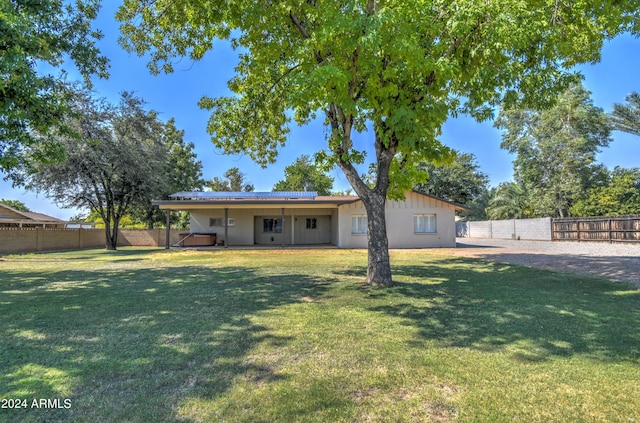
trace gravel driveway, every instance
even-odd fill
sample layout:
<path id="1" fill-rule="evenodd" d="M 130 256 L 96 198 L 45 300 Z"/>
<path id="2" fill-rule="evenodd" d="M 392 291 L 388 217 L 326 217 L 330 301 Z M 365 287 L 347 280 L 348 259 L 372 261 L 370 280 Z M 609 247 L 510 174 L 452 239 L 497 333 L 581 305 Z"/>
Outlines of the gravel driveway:
<path id="1" fill-rule="evenodd" d="M 451 255 L 458 256 L 479 258 L 484 260 L 542 268 L 560 272 L 565 272 L 591 275 L 621 281 L 628 281 L 640 286 L 640 244 L 621 244 L 573 242 L 527 241 L 465 238 L 457 238 L 457 249 L 451 249 Z"/>

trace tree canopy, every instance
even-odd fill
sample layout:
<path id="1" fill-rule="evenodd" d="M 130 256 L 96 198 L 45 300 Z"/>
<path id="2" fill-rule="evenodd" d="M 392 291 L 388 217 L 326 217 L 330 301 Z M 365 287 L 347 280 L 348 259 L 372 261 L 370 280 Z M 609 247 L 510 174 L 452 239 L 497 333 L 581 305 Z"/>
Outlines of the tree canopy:
<path id="1" fill-rule="evenodd" d="M 548 109 L 540 111 L 527 109 L 509 109 L 501 111 L 495 125 L 503 129 L 501 147 L 516 155 L 514 162 L 514 175 L 517 182 L 529 190 L 535 207 L 533 214 L 539 216 L 548 216 L 565 217 L 569 215 L 571 206 L 585 194 L 594 176 L 598 174 L 596 155 L 601 147 L 607 146 L 611 140 L 610 135 L 611 130 L 608 119 L 603 110 L 593 105 L 589 92 L 579 85 L 574 85 L 559 96 L 555 105 Z"/>
<path id="2" fill-rule="evenodd" d="M 432 163 L 423 163 L 418 166 L 428 174 L 428 179 L 423 183 L 416 185 L 415 190 L 422 192 L 450 201 L 458 203 L 466 206 L 470 206 L 472 202 L 486 192 L 489 179 L 487 175 L 481 171 L 477 163 L 474 155 L 469 153 L 456 152 L 452 162 L 437 166 Z"/>
<path id="3" fill-rule="evenodd" d="M 9 1 L 3 0 L 0 6 L 0 170 L 16 182 L 20 182 L 21 178 L 32 162 L 53 162 L 61 159 L 64 151 L 57 143 L 45 143 L 46 139 L 33 135 L 37 132 L 44 133 L 63 122 L 69 99 L 63 74 L 55 74 L 65 59 L 69 59 L 75 64 L 86 83 L 90 83 L 90 76 L 96 74 L 101 77 L 107 77 L 108 63 L 96 47 L 96 41 L 102 37 L 101 32 L 91 29 L 91 21 L 96 17 L 99 6 L 99 0 L 64 2 L 60 0 L 42 0 L 38 1 L 16 0 Z M 41 69 L 51 69 L 50 73 Z"/>
<path id="4" fill-rule="evenodd" d="M 640 168 L 628 169 L 617 167 L 608 175 L 606 183 L 589 188 L 585 198 L 578 201 L 572 208 L 572 214 L 576 216 L 604 216 L 621 215 L 640 214 Z"/>
<path id="5" fill-rule="evenodd" d="M 444 162 L 451 158 L 451 150 L 437 140 L 446 119 L 459 113 L 469 113 L 480 121 L 492 117 L 492 106 L 517 104 L 541 107 L 577 79 L 568 69 L 577 64 L 598 61 L 603 40 L 637 25 L 637 1 L 631 0 L 604 3 L 593 0 L 577 2 L 503 0 L 489 2 L 438 0 L 427 2 L 396 0 L 323 1 L 293 0 L 266 3 L 244 0 L 199 2 L 126 0 L 116 16 L 122 23 L 122 44 L 130 51 L 149 56 L 151 73 L 173 72 L 172 59 L 187 56 L 197 61 L 213 48 L 215 39 L 229 39 L 241 58 L 229 87 L 233 94 L 225 97 L 201 99 L 200 106 L 213 111 L 207 127 L 214 144 L 228 153 L 246 153 L 262 166 L 272 163 L 287 137 L 292 120 L 302 126 L 321 114 L 329 128 L 327 147 L 318 156 L 328 165 L 338 165 L 363 203 L 368 217 L 368 255 L 367 280 L 372 284 L 392 286 L 384 210 L 387 197 L 400 198 L 426 175 L 415 166 L 421 162 Z M 365 161 L 366 149 L 359 149 L 353 141 L 354 134 L 370 129 L 373 140 L 375 183 L 368 186 L 356 168 Z"/>
<path id="6" fill-rule="evenodd" d="M 31 212 L 31 210 L 22 202 L 18 200 L 12 200 L 6 199 L 2 198 L 4 199 L 0 199 L 0 203 L 10 207 L 18 211 L 23 212 Z"/>
<path id="7" fill-rule="evenodd" d="M 211 191 L 234 192 L 250 192 L 254 191 L 254 185 L 247 182 L 245 174 L 237 167 L 232 167 L 226 171 L 223 178 L 217 176 L 212 179 L 205 182 L 205 186 Z"/>
<path id="8" fill-rule="evenodd" d="M 296 159 L 294 163 L 285 168 L 285 179 L 277 182 L 273 187 L 273 191 L 316 191 L 318 195 L 325 196 L 331 195 L 331 191 L 333 187 L 333 179 L 329 176 L 321 169 L 314 164 L 308 155 L 302 155 Z"/>
<path id="9" fill-rule="evenodd" d="M 513 182 L 506 182 L 500 184 L 493 192 L 486 206 L 486 212 L 487 218 L 496 220 L 507 219 L 517 219 L 534 217 L 533 204 L 531 191 L 524 185 Z"/>
<path id="10" fill-rule="evenodd" d="M 459 216 L 467 220 L 473 221 L 474 220 L 488 220 L 487 212 L 487 208 L 491 200 L 495 194 L 496 188 L 484 188 L 480 193 L 480 194 L 466 206 L 470 209 L 459 213 Z"/>
<path id="11" fill-rule="evenodd" d="M 614 108 L 611 114 L 610 118 L 613 128 L 613 129 L 640 136 L 640 95 L 638 92 L 634 92 L 626 97 L 626 104 L 614 104 Z"/>
<path id="12" fill-rule="evenodd" d="M 40 164 L 37 173 L 30 176 L 28 187 L 40 190 L 62 207 L 75 207 L 88 209 L 98 213 L 105 225 L 105 244 L 107 249 L 114 250 L 117 246 L 118 227 L 122 218 L 134 208 L 163 192 L 164 186 L 172 179 L 168 177 L 167 146 L 163 139 L 165 126 L 158 120 L 155 112 L 145 110 L 143 100 L 124 92 L 118 104 L 114 106 L 103 99 L 94 99 L 89 92 L 75 92 L 71 113 L 66 118 L 66 124 L 71 127 L 73 135 L 55 133 L 44 135 L 52 138 L 64 147 L 66 160 L 51 164 Z"/>
<path id="13" fill-rule="evenodd" d="M 162 160 L 164 168 L 162 172 L 162 183 L 158 185 L 157 190 L 150 190 L 146 192 L 146 198 L 138 198 L 130 212 L 133 220 L 141 221 L 147 228 L 151 229 L 157 224 L 162 225 L 166 224 L 165 214 L 157 207 L 152 205 L 151 200 L 169 199 L 169 195 L 181 191 L 198 191 L 202 189 L 204 182 L 202 178 L 202 163 L 198 160 L 194 150 L 195 146 L 192 142 L 184 142 L 184 131 L 177 128 L 174 119 L 170 118 L 166 123 L 162 124 L 157 133 L 165 156 Z M 176 224 L 180 216 L 174 213 L 171 217 Z"/>

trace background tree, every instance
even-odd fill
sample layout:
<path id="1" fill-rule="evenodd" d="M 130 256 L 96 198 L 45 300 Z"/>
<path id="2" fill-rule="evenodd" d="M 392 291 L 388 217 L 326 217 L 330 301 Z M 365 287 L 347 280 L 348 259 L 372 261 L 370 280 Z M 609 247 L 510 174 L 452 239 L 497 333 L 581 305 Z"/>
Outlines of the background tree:
<path id="1" fill-rule="evenodd" d="M 157 225 L 166 225 L 166 214 L 150 202 L 154 200 L 169 199 L 169 195 L 182 191 L 201 191 L 204 183 L 202 179 L 202 164 L 197 158 L 194 143 L 186 143 L 183 138 L 185 133 L 174 125 L 176 121 L 172 118 L 163 125 L 159 134 L 163 152 L 165 156 L 163 163 L 164 167 L 162 183 L 158 185 L 156 191 L 147 191 L 145 198 L 139 197 L 130 211 L 132 220 L 142 222 L 146 228 L 150 229 Z M 172 224 L 177 224 L 180 214 L 172 213 Z"/>
<path id="2" fill-rule="evenodd" d="M 136 217 L 133 217 L 129 212 L 120 218 L 118 225 L 118 229 L 145 229 L 145 224 Z M 96 223 L 95 227 L 99 229 L 105 229 L 105 223 L 103 219 L 99 210 L 95 210 L 90 212 L 85 218 L 79 220 L 79 222 L 85 222 Z"/>
<path id="3" fill-rule="evenodd" d="M 456 152 L 452 162 L 437 166 L 433 163 L 422 163 L 418 166 L 429 176 L 426 182 L 416 185 L 415 189 L 418 191 L 467 206 L 468 206 L 476 199 L 480 197 L 482 193 L 486 192 L 489 179 L 485 173 L 481 172 L 479 167 L 473 154 Z"/>
<path id="4" fill-rule="evenodd" d="M 277 182 L 273 187 L 273 191 L 314 191 L 323 196 L 331 195 L 331 191 L 333 187 L 333 179 L 313 163 L 311 159 L 308 155 L 302 155 L 296 159 L 294 163 L 285 168 L 285 179 Z"/>
<path id="5" fill-rule="evenodd" d="M 494 197 L 496 188 L 484 188 L 467 206 L 469 210 L 460 212 L 459 216 L 467 220 L 471 221 L 488 220 L 487 209 L 489 205 L 490 200 Z"/>
<path id="6" fill-rule="evenodd" d="M 108 61 L 99 52 L 95 44 L 102 36 L 100 32 L 92 30 L 90 24 L 97 14 L 99 1 L 95 0 L 71 2 L 56 0 L 29 1 L 25 0 L 2 0 L 0 7 L 0 170 L 17 183 L 21 181 L 25 173 L 31 168 L 30 161 L 53 162 L 62 160 L 63 149 L 57 144 L 44 142 L 52 140 L 34 136 L 35 132 L 45 133 L 53 127 L 62 123 L 69 98 L 63 75 L 43 74 L 43 63 L 49 65 L 51 69 L 58 70 L 65 59 L 72 59 L 87 84 L 92 73 L 107 78 Z"/>
<path id="7" fill-rule="evenodd" d="M 526 186 L 513 182 L 502 183 L 494 190 L 493 194 L 486 207 L 486 214 L 488 219 L 493 219 L 497 220 L 504 219 L 517 219 L 534 217 L 533 204 L 533 200 L 531 192 Z"/>
<path id="8" fill-rule="evenodd" d="M 605 184 L 593 187 L 588 190 L 586 198 L 580 200 L 573 206 L 571 211 L 574 216 L 610 216 L 619 215 L 640 214 L 640 168 L 628 169 L 617 167 L 610 173 L 608 180 Z"/>
<path id="9" fill-rule="evenodd" d="M 614 109 L 610 116 L 611 124 L 612 122 L 613 129 L 640 136 L 640 93 L 634 92 L 626 97 L 626 104 L 614 104 Z"/>
<path id="10" fill-rule="evenodd" d="M 105 242 L 107 250 L 116 250 L 117 244 L 118 228 L 121 220 L 138 200 L 148 198 L 148 193 L 157 191 L 159 185 L 164 183 L 165 166 L 163 144 L 159 135 L 162 127 L 154 112 L 144 110 L 143 101 L 125 92 L 121 97 L 120 104 L 114 106 L 103 100 L 95 100 L 86 92 L 77 92 L 73 104 L 73 113 L 69 115 L 67 123 L 77 135 L 73 137 L 57 134 L 50 135 L 65 148 L 66 160 L 58 163 L 40 166 L 37 173 L 30 178 L 28 187 L 43 191 L 58 204 L 64 207 L 77 207 L 96 211 L 105 223 Z"/>
<path id="11" fill-rule="evenodd" d="M 250 192 L 254 191 L 254 186 L 246 181 L 246 175 L 240 171 L 238 167 L 233 167 L 225 171 L 224 178 L 216 177 L 205 182 L 205 186 L 211 191 L 216 192 L 216 191 L 229 192 Z"/>
<path id="12" fill-rule="evenodd" d="M 338 165 L 364 205 L 368 219 L 368 282 L 375 285 L 392 286 L 385 215 L 386 197 L 399 199 L 425 176 L 415 165 L 421 162 L 443 162 L 450 158 L 450 150 L 436 139 L 449 116 L 467 112 L 480 121 L 492 117 L 492 105 L 520 103 L 529 106 L 547 105 L 555 93 L 568 87 L 577 78 L 566 70 L 579 63 L 598 61 L 603 40 L 630 28 L 638 17 L 636 0 L 624 0 L 603 6 L 599 1 L 570 2 L 505 0 L 488 2 L 439 0 L 427 3 L 402 0 L 316 1 L 289 0 L 271 3 L 240 1 L 183 2 L 127 0 L 118 12 L 125 48 L 141 55 L 149 54 L 151 72 L 173 72 L 172 59 L 183 55 L 198 61 L 213 47 L 215 39 L 229 39 L 241 52 L 235 77 L 228 83 L 233 95 L 216 99 L 202 98 L 200 106 L 213 111 L 207 128 L 215 145 L 228 153 L 246 153 L 264 167 L 275 160 L 279 147 L 286 142 L 291 119 L 302 126 L 321 113 L 328 125 L 327 148 L 317 156 L 328 166 Z M 366 152 L 353 143 L 353 135 L 368 128 L 371 133 L 375 180 L 372 187 L 363 182 L 357 167 L 365 162 Z"/>
<path id="13" fill-rule="evenodd" d="M 567 217 L 575 201 L 584 196 L 593 176 L 597 172 L 596 155 L 601 147 L 607 146 L 611 140 L 609 120 L 602 109 L 594 106 L 590 97 L 590 93 L 579 85 L 574 85 L 559 96 L 555 105 L 547 110 L 538 111 L 529 109 L 506 109 L 501 112 L 495 124 L 503 130 L 501 147 L 516 155 L 514 162 L 514 177 L 519 184 L 530 188 L 532 198 L 536 206 L 534 214 L 538 216 L 552 216 Z"/>
<path id="14" fill-rule="evenodd" d="M 85 212 L 79 212 L 76 214 L 71 216 L 68 220 L 70 222 L 75 222 L 80 223 L 84 222 L 88 222 L 91 220 L 88 220 L 89 215 Z"/>
<path id="15" fill-rule="evenodd" d="M 347 188 L 347 189 L 339 191 L 334 191 L 330 194 L 333 196 L 353 196 L 354 194 L 353 189 L 351 188 Z"/>
<path id="16" fill-rule="evenodd" d="M 31 212 L 31 210 L 22 202 L 18 200 L 10 200 L 6 199 L 2 198 L 4 199 L 0 199 L 0 203 L 10 207 L 18 211 L 23 212 Z"/>

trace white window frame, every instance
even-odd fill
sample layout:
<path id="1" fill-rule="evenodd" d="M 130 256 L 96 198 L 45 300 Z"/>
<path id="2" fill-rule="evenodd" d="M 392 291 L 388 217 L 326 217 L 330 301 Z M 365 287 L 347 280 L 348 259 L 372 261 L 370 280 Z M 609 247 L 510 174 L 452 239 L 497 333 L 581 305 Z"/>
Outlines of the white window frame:
<path id="1" fill-rule="evenodd" d="M 352 215 L 352 235 L 366 235 L 368 232 L 368 219 L 366 215 Z"/>
<path id="2" fill-rule="evenodd" d="M 430 214 L 427 213 L 423 214 L 413 214 L 413 226 L 414 234 L 433 234 L 437 233 L 437 215 L 432 213 Z"/>

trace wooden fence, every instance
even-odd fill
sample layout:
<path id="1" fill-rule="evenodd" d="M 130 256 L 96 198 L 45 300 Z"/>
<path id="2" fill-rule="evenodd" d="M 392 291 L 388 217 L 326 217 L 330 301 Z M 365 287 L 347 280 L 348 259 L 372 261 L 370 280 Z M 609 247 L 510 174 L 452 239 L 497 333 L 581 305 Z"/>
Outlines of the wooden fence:
<path id="1" fill-rule="evenodd" d="M 616 242 L 640 242 L 640 215 L 633 215 L 629 216 L 594 217 L 584 218 L 559 218 L 553 219 L 551 224 L 552 238 L 555 241 L 586 241 L 591 242 L 595 241 Z"/>

